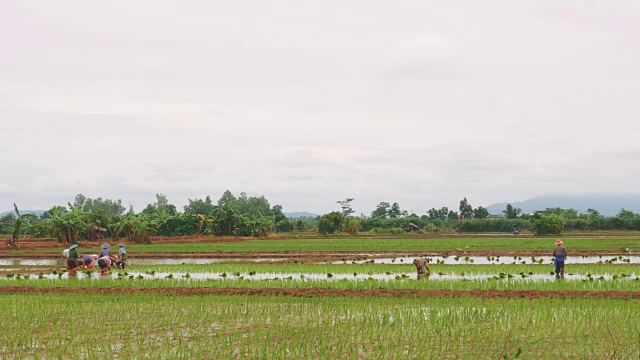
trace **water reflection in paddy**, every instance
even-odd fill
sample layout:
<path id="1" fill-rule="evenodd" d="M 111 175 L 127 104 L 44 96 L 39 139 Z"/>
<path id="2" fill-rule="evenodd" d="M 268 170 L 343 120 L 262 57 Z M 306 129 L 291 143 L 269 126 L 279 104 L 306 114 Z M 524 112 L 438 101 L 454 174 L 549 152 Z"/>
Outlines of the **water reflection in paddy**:
<path id="1" fill-rule="evenodd" d="M 430 264 L 443 264 L 447 265 L 468 264 L 486 265 L 497 264 L 553 264 L 553 257 L 549 256 L 491 256 L 487 257 L 475 256 L 433 256 L 435 257 L 428 257 Z M 569 264 L 592 264 L 603 263 L 636 264 L 640 263 L 640 256 L 569 256 L 564 263 Z M 362 264 L 366 263 L 381 264 L 411 264 L 416 257 L 377 258 L 362 258 L 346 259 L 338 261 L 333 261 L 332 264 Z"/>
<path id="2" fill-rule="evenodd" d="M 260 281 L 269 280 L 290 280 L 301 281 L 316 280 L 333 281 L 344 280 L 359 281 L 371 279 L 375 280 L 390 281 L 406 279 L 415 279 L 415 273 L 386 273 L 354 274 L 284 273 L 238 273 L 234 274 L 220 273 L 178 273 L 158 272 L 152 273 L 130 272 L 126 274 L 115 272 L 103 275 L 96 271 L 89 274 L 81 272 L 71 274 L 67 272 L 60 274 L 25 275 L 33 280 L 44 279 L 57 280 L 74 279 L 113 280 L 120 279 L 129 280 L 160 279 L 191 280 L 210 280 L 231 281 L 243 279 Z M 424 281 L 435 280 L 477 280 L 538 281 L 547 281 L 554 280 L 554 276 L 547 274 L 489 274 L 485 273 L 479 274 L 443 274 L 433 273 Z M 565 274 L 565 280 L 585 280 L 637 280 L 639 276 L 634 273 L 626 275 L 599 274 L 590 276 L 579 274 Z M 0 279 L 10 280 L 16 277 L 4 278 Z"/>

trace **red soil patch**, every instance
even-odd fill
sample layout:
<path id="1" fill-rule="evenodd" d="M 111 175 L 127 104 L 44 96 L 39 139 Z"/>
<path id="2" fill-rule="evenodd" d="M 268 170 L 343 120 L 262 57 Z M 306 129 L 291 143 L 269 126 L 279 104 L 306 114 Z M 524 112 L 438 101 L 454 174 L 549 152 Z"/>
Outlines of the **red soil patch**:
<path id="1" fill-rule="evenodd" d="M 247 289 L 241 288 L 151 288 L 147 289 L 133 288 L 109 288 L 99 289 L 91 288 L 91 292 L 100 292 L 104 294 L 131 294 L 152 293 L 166 295 L 239 295 L 272 296 L 315 297 L 321 296 L 346 297 L 458 297 L 485 298 L 504 298 L 533 299 L 559 297 L 586 298 L 640 299 L 640 292 L 618 291 L 559 291 L 511 290 L 506 291 L 490 290 L 453 291 L 447 290 L 343 290 L 316 288 L 308 289 L 260 288 Z M 18 287 L 0 287 L 0 293 L 8 294 L 19 293 L 85 293 L 88 288 L 64 287 L 36 288 L 25 286 Z"/>

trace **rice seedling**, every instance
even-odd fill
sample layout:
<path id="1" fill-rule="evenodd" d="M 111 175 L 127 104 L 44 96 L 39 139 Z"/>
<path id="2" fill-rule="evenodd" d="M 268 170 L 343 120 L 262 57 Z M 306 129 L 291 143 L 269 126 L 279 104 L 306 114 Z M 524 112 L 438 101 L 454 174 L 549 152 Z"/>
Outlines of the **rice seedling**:
<path id="1" fill-rule="evenodd" d="M 407 358 L 499 358 L 519 356 L 525 358 L 550 359 L 570 356 L 577 358 L 639 358 L 640 342 L 637 335 L 640 330 L 640 314 L 637 302 L 612 299 L 542 299 L 538 300 L 457 298 L 333 297 L 300 298 L 275 296 L 165 296 L 152 294 L 116 295 L 117 300 L 88 292 L 80 303 L 74 294 L 38 294 L 0 295 L 0 303 L 6 314 L 0 318 L 0 327 L 14 330 L 0 334 L 0 346 L 5 358 L 64 358 L 76 350 L 81 357 L 134 358 Z M 82 319 L 94 316 L 96 308 L 105 308 L 112 314 L 126 313 L 131 320 L 131 327 L 93 327 L 90 332 L 81 327 L 60 327 L 53 325 L 45 328 L 41 324 L 65 324 L 68 318 Z"/>

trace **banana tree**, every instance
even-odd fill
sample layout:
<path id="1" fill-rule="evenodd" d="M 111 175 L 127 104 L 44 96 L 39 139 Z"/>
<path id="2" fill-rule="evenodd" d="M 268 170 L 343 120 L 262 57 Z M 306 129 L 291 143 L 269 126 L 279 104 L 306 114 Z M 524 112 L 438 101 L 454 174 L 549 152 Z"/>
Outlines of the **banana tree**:
<path id="1" fill-rule="evenodd" d="M 78 211 L 80 210 L 69 203 L 70 211 L 64 214 L 60 212 L 58 208 L 53 208 L 52 217 L 50 220 L 50 230 L 52 235 L 58 237 L 59 241 L 77 245 L 80 232 L 83 231 L 88 231 L 88 226 L 83 215 Z"/>
<path id="2" fill-rule="evenodd" d="M 200 233 L 209 235 L 212 234 L 213 230 L 212 228 L 213 224 L 216 221 L 213 219 L 206 219 L 204 215 L 200 214 L 196 214 L 199 219 L 200 223 L 199 222 L 200 229 Z"/>
<path id="3" fill-rule="evenodd" d="M 34 214 L 20 214 L 20 213 L 15 203 L 13 203 L 16 215 L 16 218 L 13 225 L 13 229 L 12 234 L 9 241 L 9 245 L 16 247 L 18 247 L 16 241 L 22 234 L 23 229 L 27 226 L 29 222 L 38 219 Z"/>
<path id="4" fill-rule="evenodd" d="M 139 243 L 151 243 L 151 236 L 157 232 L 157 223 L 149 217 L 142 215 L 128 214 L 119 222 L 115 224 L 115 228 L 119 235 L 123 235 L 131 241 Z"/>
<path id="5" fill-rule="evenodd" d="M 216 209 L 216 221 L 218 225 L 219 234 L 224 235 L 233 235 L 234 225 L 238 216 L 238 214 L 234 207 L 229 203 L 228 203 Z"/>

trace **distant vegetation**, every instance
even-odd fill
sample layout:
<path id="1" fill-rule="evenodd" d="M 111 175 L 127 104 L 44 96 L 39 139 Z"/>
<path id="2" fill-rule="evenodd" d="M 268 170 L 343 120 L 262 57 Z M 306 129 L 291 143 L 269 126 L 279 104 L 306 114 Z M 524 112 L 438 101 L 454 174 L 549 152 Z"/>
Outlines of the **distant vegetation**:
<path id="1" fill-rule="evenodd" d="M 162 194 L 156 194 L 156 201 L 137 214 L 131 208 L 127 211 L 120 200 L 102 199 L 90 199 L 79 193 L 68 206 L 55 206 L 38 216 L 19 212 L 18 208 L 0 218 L 0 234 L 10 234 L 10 241 L 14 243 L 20 236 L 55 237 L 61 242 L 74 243 L 84 239 L 121 238 L 140 243 L 149 243 L 152 236 L 184 236 L 201 235 L 259 237 L 275 233 L 307 232 L 320 235 L 369 233 L 374 234 L 400 234 L 411 231 L 428 232 L 458 232 L 481 233 L 531 232 L 537 235 L 559 234 L 567 230 L 589 231 L 602 230 L 640 230 L 640 215 L 622 208 L 615 216 L 602 216 L 597 210 L 589 209 L 585 213 L 572 209 L 550 208 L 531 214 L 525 213 L 508 203 L 500 216 L 490 215 L 488 210 L 480 206 L 474 208 L 465 197 L 460 202 L 457 211 L 445 207 L 429 209 L 426 215 L 419 216 L 402 209 L 398 203 L 380 202 L 369 216 L 362 214 L 354 216 L 352 206 L 353 198 L 337 201 L 341 210 L 318 216 L 287 217 L 280 205 L 271 206 L 266 197 L 248 197 L 244 192 L 237 197 L 228 190 L 214 203 L 208 195 L 203 199 L 188 199 L 188 203 L 181 211 Z"/>

